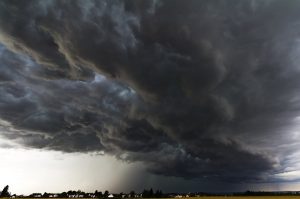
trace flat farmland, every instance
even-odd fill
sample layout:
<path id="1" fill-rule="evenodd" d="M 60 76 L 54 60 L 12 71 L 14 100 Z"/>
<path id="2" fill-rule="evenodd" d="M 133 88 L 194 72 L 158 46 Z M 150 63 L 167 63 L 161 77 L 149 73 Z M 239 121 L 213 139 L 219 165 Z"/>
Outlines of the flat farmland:
<path id="1" fill-rule="evenodd" d="M 300 196 L 204 196 L 202 197 L 188 197 L 190 198 L 183 197 L 180 199 L 300 199 Z M 170 198 L 146 198 L 149 199 L 172 199 Z M 25 198 L 28 199 L 38 199 L 36 198 Z M 50 199 L 48 198 L 37 198 L 40 199 Z M 92 199 L 90 198 L 79 198 L 82 199 Z M 115 197 L 115 199 L 120 199 L 117 197 Z M 56 198 L 59 199 L 64 199 L 62 198 Z M 130 199 L 132 198 L 128 198 L 126 199 Z M 144 198 L 139 198 L 142 199 Z"/>
<path id="2" fill-rule="evenodd" d="M 230 199 L 230 198 L 234 199 L 253 199 L 251 198 L 258 199 L 274 199 L 272 198 L 277 199 L 300 199 L 300 196 L 204 196 L 202 197 L 192 197 L 190 198 L 197 199 L 227 199 L 225 198 Z"/>
<path id="3" fill-rule="evenodd" d="M 205 196 L 201 197 L 196 197 L 182 198 L 185 199 L 300 199 L 300 196 Z"/>
<path id="4" fill-rule="evenodd" d="M 300 199 L 300 196 L 204 196 L 202 197 L 191 197 L 194 199 Z"/>

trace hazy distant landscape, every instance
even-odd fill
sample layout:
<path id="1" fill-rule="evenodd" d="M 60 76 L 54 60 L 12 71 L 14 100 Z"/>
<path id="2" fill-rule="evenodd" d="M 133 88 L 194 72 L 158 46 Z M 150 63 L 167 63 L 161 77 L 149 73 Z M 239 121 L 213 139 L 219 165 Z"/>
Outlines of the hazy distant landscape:
<path id="1" fill-rule="evenodd" d="M 48 198 L 80 198 L 84 199 L 88 198 L 101 199 L 114 199 L 112 198 L 120 199 L 124 198 L 130 199 L 137 198 L 177 198 L 175 199 L 186 198 L 184 199 L 191 198 L 213 199 L 228 198 L 242 199 L 251 198 L 267 198 L 265 199 L 280 198 L 284 199 L 293 198 L 300 198 L 300 191 L 271 192 L 259 191 L 260 192 L 248 191 L 244 192 L 210 193 L 201 192 L 189 193 L 164 193 L 160 190 L 153 191 L 152 187 L 150 190 L 144 189 L 142 193 L 137 193 L 134 191 L 127 193 L 111 193 L 107 190 L 103 192 L 97 190 L 93 193 L 86 193 L 80 190 L 76 191 L 70 191 L 59 193 L 46 193 L 48 192 L 40 193 L 33 193 L 29 195 L 19 195 L 13 194 L 9 192 L 9 187 L 7 184 L 0 193 L 0 198 L 26 198 L 30 199 L 37 198 L 43 199 Z"/>
<path id="2" fill-rule="evenodd" d="M 228 198 L 237 199 L 261 199 L 259 198 L 268 199 L 293 199 L 300 198 L 300 196 L 202 196 L 200 197 L 189 197 L 187 198 L 196 199 L 224 199 Z M 27 198 L 30 199 L 37 199 L 35 198 Z M 39 199 L 43 199 L 45 198 L 41 198 Z M 87 198 L 83 198 L 81 199 L 85 199 Z M 155 199 L 154 197 L 153 199 Z"/>

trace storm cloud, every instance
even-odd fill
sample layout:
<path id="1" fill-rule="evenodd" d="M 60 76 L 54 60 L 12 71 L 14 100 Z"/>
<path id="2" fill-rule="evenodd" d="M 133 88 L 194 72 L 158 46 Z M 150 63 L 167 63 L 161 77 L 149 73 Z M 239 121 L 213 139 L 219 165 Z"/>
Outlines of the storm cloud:
<path id="1" fill-rule="evenodd" d="M 298 169 L 300 164 L 291 158 L 298 154 L 299 142 L 298 128 L 300 111 L 300 70 L 299 65 L 300 1 L 221 1 L 187 1 L 180 0 L 150 1 L 79 1 L 17 1 L 9 0 L 0 2 L 0 109 L 2 136 L 28 147 L 69 152 L 103 152 L 129 162 L 143 162 L 150 173 L 187 178 L 208 178 L 232 182 L 265 181 L 273 180 L 276 174 Z"/>

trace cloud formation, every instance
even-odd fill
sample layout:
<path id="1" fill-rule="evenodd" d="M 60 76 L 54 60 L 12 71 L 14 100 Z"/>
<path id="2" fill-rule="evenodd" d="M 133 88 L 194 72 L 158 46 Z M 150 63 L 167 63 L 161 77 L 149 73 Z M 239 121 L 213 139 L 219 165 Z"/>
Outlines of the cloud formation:
<path id="1" fill-rule="evenodd" d="M 127 161 L 142 161 L 151 173 L 188 178 L 210 178 L 238 182 L 268 180 L 273 174 L 287 171 L 293 166 L 287 154 L 296 154 L 299 143 L 289 135 L 298 136 L 296 131 L 300 105 L 299 87 L 300 83 L 299 57 L 300 3 L 296 1 L 196 1 L 125 1 L 24 1 L 0 1 L 0 41 L 2 45 L 0 51 L 0 116 L 4 123 L 0 125 L 6 129 L 2 136 L 31 147 L 72 152 L 102 151 Z"/>

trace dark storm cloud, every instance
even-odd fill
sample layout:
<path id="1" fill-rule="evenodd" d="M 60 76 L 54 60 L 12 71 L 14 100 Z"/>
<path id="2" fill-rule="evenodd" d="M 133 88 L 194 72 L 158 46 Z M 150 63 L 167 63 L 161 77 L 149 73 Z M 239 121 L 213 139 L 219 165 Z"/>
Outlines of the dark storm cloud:
<path id="1" fill-rule="evenodd" d="M 296 118 L 299 114 L 300 102 L 299 90 L 300 80 L 299 60 L 300 5 L 298 1 L 169 1 L 11 1 L 0 1 L 0 40 L 5 46 L 1 46 L 0 85 L 0 118 L 7 123 L 5 136 L 27 146 L 71 152 L 104 151 L 126 161 L 142 161 L 150 172 L 161 175 L 191 178 L 213 178 L 231 181 L 267 180 L 270 175 L 285 171 L 290 165 L 286 154 L 296 152 L 299 143 L 288 136 L 297 126 Z"/>

